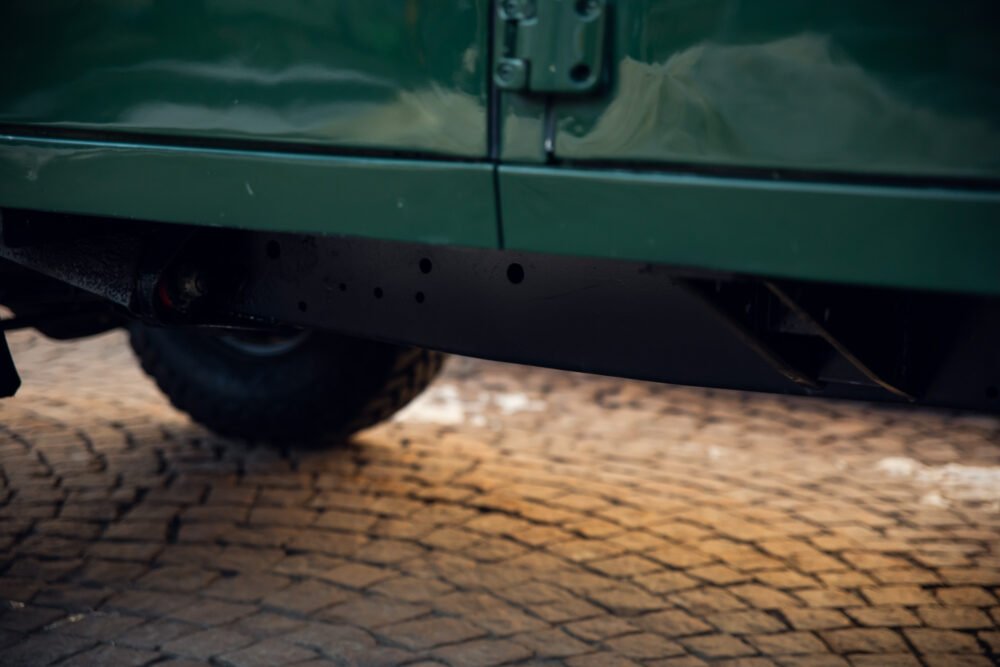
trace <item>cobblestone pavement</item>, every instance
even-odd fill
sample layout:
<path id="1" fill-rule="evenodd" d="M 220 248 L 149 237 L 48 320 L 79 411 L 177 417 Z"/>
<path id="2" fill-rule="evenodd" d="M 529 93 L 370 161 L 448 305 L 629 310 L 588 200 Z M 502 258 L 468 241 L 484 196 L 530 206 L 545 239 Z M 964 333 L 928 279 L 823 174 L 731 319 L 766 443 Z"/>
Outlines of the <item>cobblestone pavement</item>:
<path id="1" fill-rule="evenodd" d="M 990 665 L 1000 653 L 1000 421 L 989 418 L 689 389 L 456 359 L 424 398 L 391 423 L 363 432 L 351 444 L 325 451 L 285 450 L 221 440 L 172 410 L 137 368 L 120 332 L 73 344 L 56 344 L 22 332 L 10 338 L 26 384 L 17 398 L 0 404 L 0 663 L 7 665 L 319 665 L 568 665 L 575 667 L 726 665 Z"/>

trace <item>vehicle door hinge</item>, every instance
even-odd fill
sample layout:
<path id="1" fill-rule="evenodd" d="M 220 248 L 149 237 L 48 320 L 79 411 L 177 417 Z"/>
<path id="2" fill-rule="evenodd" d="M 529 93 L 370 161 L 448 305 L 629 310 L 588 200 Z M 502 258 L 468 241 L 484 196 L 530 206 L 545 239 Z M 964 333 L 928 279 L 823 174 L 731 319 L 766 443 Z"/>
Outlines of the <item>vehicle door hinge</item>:
<path id="1" fill-rule="evenodd" d="M 529 93 L 575 94 L 593 91 L 601 81 L 607 9 L 607 0 L 498 0 L 495 38 L 497 58 L 494 67 L 494 80 L 499 89 Z"/>

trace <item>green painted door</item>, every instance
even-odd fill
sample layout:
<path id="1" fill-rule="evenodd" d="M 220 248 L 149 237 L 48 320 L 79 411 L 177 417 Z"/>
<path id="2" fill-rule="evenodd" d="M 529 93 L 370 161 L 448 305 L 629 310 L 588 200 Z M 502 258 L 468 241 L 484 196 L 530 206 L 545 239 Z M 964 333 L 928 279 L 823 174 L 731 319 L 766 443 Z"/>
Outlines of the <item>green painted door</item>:
<path id="1" fill-rule="evenodd" d="M 501 164 L 498 182 L 506 248 L 616 258 L 758 276 L 893 287 L 1000 294 L 1000 3 L 993 0 L 912 0 L 905 3 L 882 0 L 602 0 L 607 8 L 603 85 L 585 94 L 546 95 L 541 91 L 511 90 L 500 95 Z M 529 67 L 573 67 L 572 63 L 540 59 Z M 594 5 L 573 0 L 538 0 L 569 5 L 585 11 Z"/>
<path id="2" fill-rule="evenodd" d="M 874 0 L 622 0 L 613 3 L 605 93 L 586 99 L 567 97 L 554 100 L 554 156 L 570 160 L 772 169 L 811 172 L 973 178 L 1000 177 L 1000 4 L 993 0 L 914 0 L 904 3 Z"/>
<path id="3" fill-rule="evenodd" d="M 0 3 L 0 207 L 36 209 L 156 221 L 333 234 L 486 247 L 497 245 L 497 234 L 492 167 L 488 162 L 488 41 L 491 0 L 87 0 L 9 0 Z"/>
<path id="4" fill-rule="evenodd" d="M 461 0 L 429 3 L 418 0 L 186 0 L 174 1 L 134 0 L 11 0 L 0 3 L 0 46 L 4 71 L 0 88 L 0 123 L 40 126 L 54 132 L 73 130 L 298 143 L 473 157 L 486 156 L 487 50 L 488 0 Z"/>

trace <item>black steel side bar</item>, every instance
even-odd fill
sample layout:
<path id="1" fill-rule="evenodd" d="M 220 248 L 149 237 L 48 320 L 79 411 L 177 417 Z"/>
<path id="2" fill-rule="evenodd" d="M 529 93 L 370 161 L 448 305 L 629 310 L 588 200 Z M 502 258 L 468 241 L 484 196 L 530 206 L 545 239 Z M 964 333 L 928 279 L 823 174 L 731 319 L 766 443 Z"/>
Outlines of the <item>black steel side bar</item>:
<path id="1" fill-rule="evenodd" d="M 778 348 L 729 319 L 702 290 L 691 290 L 691 283 L 749 280 L 638 263 L 490 250 L 461 249 L 355 239 L 248 233 L 213 255 L 234 258 L 208 281 L 223 293 L 210 310 L 237 320 L 323 327 L 362 336 L 500 360 L 672 383 L 796 394 L 950 406 L 1000 412 L 995 390 L 1000 381 L 1000 346 L 984 342 L 1000 340 L 1000 300 L 905 294 L 918 307 L 939 308 L 941 303 L 958 304 L 931 334 L 946 350 L 907 359 L 912 366 L 927 362 L 919 397 L 892 391 L 834 353 L 816 358 L 815 383 L 789 363 L 795 336 L 771 336 L 768 341 L 791 341 Z M 870 307 L 854 328 L 868 327 L 889 355 L 903 354 L 912 331 L 891 339 L 880 332 L 898 329 L 897 322 L 871 320 Z M 896 297 L 874 289 L 839 287 L 839 303 L 879 302 Z M 812 337 L 824 350 L 830 347 L 816 336 Z M 850 318 L 850 312 L 838 310 L 837 317 Z"/>
<path id="2" fill-rule="evenodd" d="M 894 291 L 855 286 L 767 282 L 767 278 L 716 274 L 633 262 L 344 238 L 229 230 L 107 220 L 81 224 L 70 216 L 5 211 L 0 257 L 120 304 L 149 322 L 177 326 L 216 326 L 261 328 L 316 327 L 369 338 L 506 361 L 681 384 L 792 394 L 903 402 L 1000 412 L 1000 299 Z M 14 387 L 11 373 L 3 371 L 0 380 Z M 0 372 L 5 368 L 5 347 L 0 353 Z"/>

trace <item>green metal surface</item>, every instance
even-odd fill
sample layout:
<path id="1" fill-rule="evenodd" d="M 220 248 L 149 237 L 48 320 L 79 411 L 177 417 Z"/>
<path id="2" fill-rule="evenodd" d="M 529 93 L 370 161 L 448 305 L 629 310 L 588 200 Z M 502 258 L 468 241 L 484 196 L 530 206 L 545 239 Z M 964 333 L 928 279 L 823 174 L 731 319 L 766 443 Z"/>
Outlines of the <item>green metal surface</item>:
<path id="1" fill-rule="evenodd" d="M 505 94 L 499 96 L 499 154 L 502 162 L 535 163 L 544 163 L 547 158 L 545 147 L 546 142 L 544 121 L 545 115 L 545 100 L 539 98 Z"/>
<path id="2" fill-rule="evenodd" d="M 904 3 L 870 0 L 622 0 L 616 3 L 610 44 L 612 89 L 588 101 L 555 100 L 557 116 L 556 157 L 578 160 L 649 162 L 990 179 L 1000 176 L 1000 4 L 993 0 L 914 0 Z"/>
<path id="3" fill-rule="evenodd" d="M 182 136 L 314 143 L 342 147 L 422 152 L 463 157 L 486 156 L 487 126 L 489 0 L 426 2 L 418 0 L 222 0 L 153 2 L 149 0 L 10 0 L 0 3 L 0 124 L 32 124 L 50 131 L 69 128 L 92 131 L 164 134 Z"/>
<path id="4" fill-rule="evenodd" d="M 337 157 L 259 152 L 200 149 L 0 136 L 0 206 L 182 223 L 270 230 L 354 235 L 383 239 L 484 247 L 497 245 L 492 166 L 485 164 Z"/>
<path id="5" fill-rule="evenodd" d="M 764 276 L 921 289 L 1000 294 L 1000 194 L 912 188 L 787 183 L 692 176 L 507 166 L 500 168 L 499 184 L 504 221 L 505 246 L 510 249 L 598 257 L 609 257 Z"/>
<path id="6" fill-rule="evenodd" d="M 625 259 L 779 277 L 1000 294 L 1000 193 L 945 188 L 955 177 L 997 182 L 1000 173 L 1000 5 L 990 0 L 913 0 L 904 7 L 871 0 L 620 0 L 611 4 L 604 76 L 611 84 L 588 97 L 502 94 L 497 102 L 500 172 L 497 192 L 488 148 L 490 0 L 326 0 L 159 2 L 144 0 L 19 0 L 0 4 L 0 206 L 188 223 L 497 248 L 499 214 L 506 248 Z M 699 177 L 681 173 L 688 165 L 802 171 L 816 183 Z M 821 184 L 831 171 L 859 180 L 873 174 L 922 177 L 940 188 Z M 465 162 L 333 156 L 358 149 L 469 160 Z M 602 170 L 556 166 L 600 161 Z M 582 43 L 549 46 L 572 54 Z M 669 168 L 674 174 L 642 172 L 641 167 Z"/>

